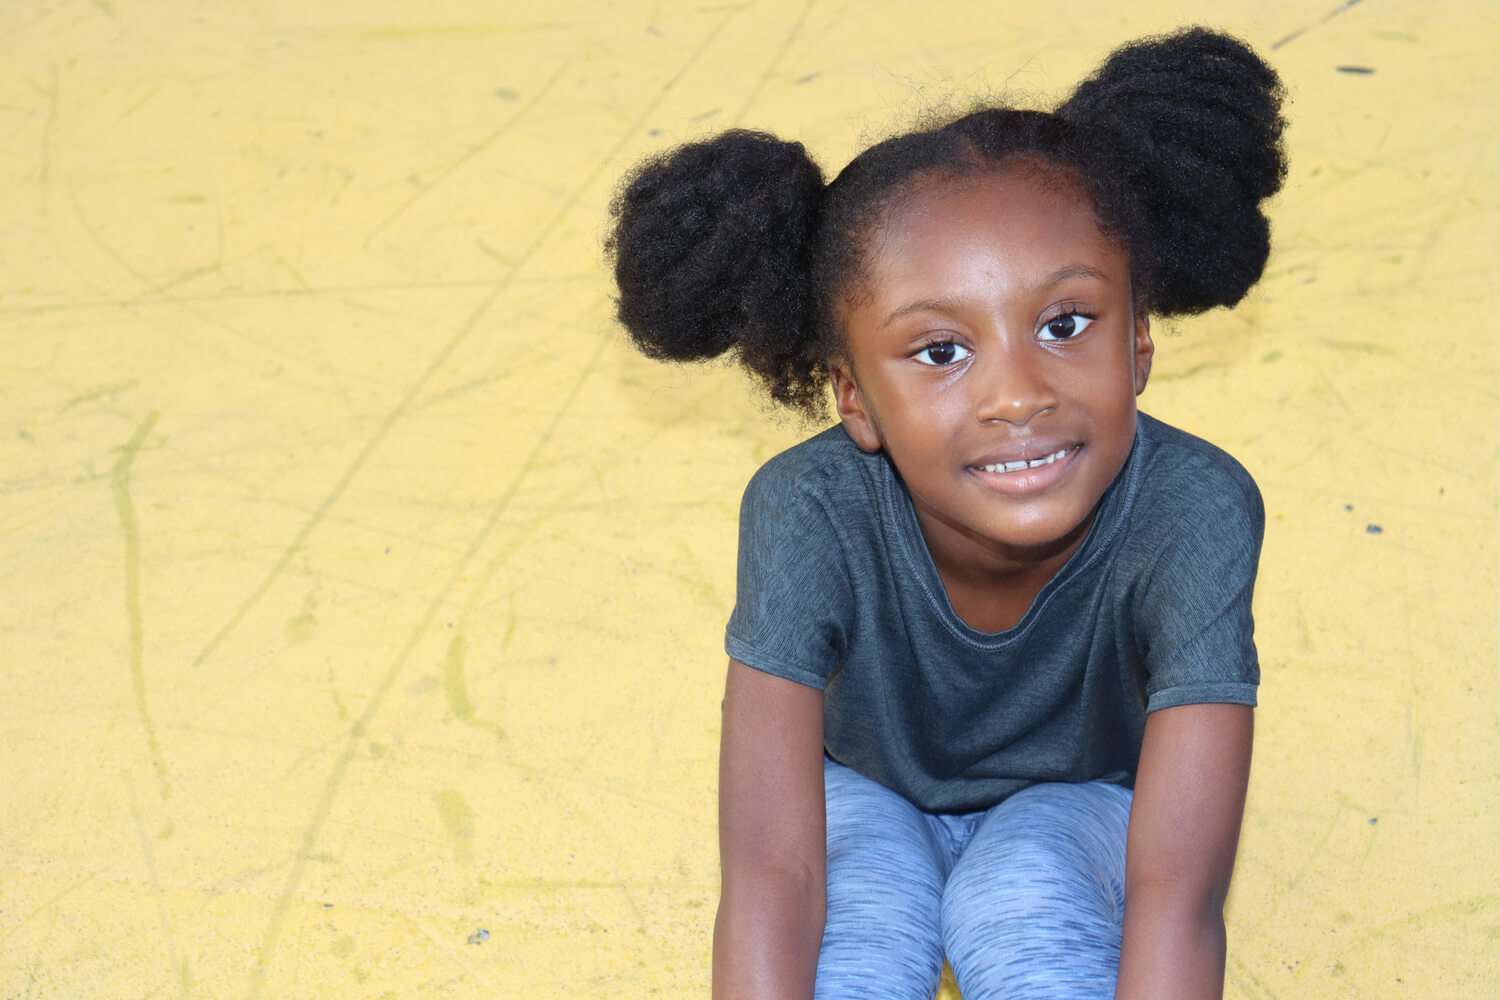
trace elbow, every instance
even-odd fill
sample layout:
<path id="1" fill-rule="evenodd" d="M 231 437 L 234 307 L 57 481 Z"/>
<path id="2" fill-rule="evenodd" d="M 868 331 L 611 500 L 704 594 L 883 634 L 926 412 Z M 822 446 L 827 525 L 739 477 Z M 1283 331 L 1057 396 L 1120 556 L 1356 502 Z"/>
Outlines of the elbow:
<path id="1" fill-rule="evenodd" d="M 767 858 L 725 867 L 722 874 L 721 891 L 721 910 L 728 906 L 797 915 L 802 918 L 815 917 L 817 924 L 821 929 L 826 910 L 826 887 L 824 865 L 796 859 Z"/>
<path id="2" fill-rule="evenodd" d="M 1169 867 L 1161 870 L 1139 873 L 1127 881 L 1126 902 L 1127 909 L 1140 908 L 1171 914 L 1178 920 L 1196 925 L 1202 931 L 1222 935 L 1224 926 L 1223 913 L 1227 900 L 1230 882 L 1229 873 L 1190 872 Z"/>
<path id="3" fill-rule="evenodd" d="M 737 939 L 746 928 L 756 928 L 755 937 L 768 933 L 799 950 L 810 942 L 820 941 L 826 918 L 826 895 L 825 874 L 822 866 L 780 861 L 763 864 L 743 864 L 724 871 L 717 920 L 718 930 L 736 929 L 730 936 Z"/>
<path id="4" fill-rule="evenodd" d="M 822 872 L 803 866 L 777 865 L 764 868 L 739 868 L 732 874 L 726 870 L 714 931 L 714 997 L 718 1000 L 747 997 L 811 997 L 826 914 L 826 897 Z"/>

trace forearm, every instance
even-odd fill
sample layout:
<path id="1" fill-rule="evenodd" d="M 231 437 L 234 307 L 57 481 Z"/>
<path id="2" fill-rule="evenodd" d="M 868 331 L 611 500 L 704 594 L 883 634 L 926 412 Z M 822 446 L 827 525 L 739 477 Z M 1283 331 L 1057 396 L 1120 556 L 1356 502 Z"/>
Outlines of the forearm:
<path id="1" fill-rule="evenodd" d="M 1248 706 L 1207 704 L 1164 709 L 1149 716 L 1136 783 L 1128 843 L 1123 941 L 1116 1000 L 1217 1000 L 1222 997 L 1226 950 L 1223 908 L 1230 886 L 1249 773 L 1254 717 Z"/>
<path id="2" fill-rule="evenodd" d="M 822 733 L 822 693 L 731 661 L 726 688 L 720 767 L 720 851 L 723 885 L 714 938 L 713 995 L 717 1000 L 811 999 L 826 910 L 825 833 Z"/>
<path id="3" fill-rule="evenodd" d="M 1183 892 L 1166 886 L 1156 890 L 1145 886 L 1127 894 L 1116 1000 L 1217 1000 L 1222 997 L 1226 952 L 1226 935 L 1222 912 L 1222 896 L 1209 892 Z"/>
<path id="4" fill-rule="evenodd" d="M 801 877 L 786 872 L 738 882 L 727 878 L 715 925 L 713 951 L 713 997 L 717 1000 L 748 1000 L 766 998 L 798 1000 L 811 998 L 825 915 L 826 897 L 822 879 L 809 874 Z"/>

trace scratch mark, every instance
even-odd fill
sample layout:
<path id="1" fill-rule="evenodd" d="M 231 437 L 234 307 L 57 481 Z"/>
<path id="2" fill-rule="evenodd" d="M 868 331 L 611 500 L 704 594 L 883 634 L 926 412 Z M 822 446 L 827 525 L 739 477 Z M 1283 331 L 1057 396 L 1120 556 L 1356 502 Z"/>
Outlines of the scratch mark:
<path id="1" fill-rule="evenodd" d="M 54 62 L 49 68 L 49 85 L 42 91 L 46 99 L 47 107 L 40 152 L 39 177 L 38 187 L 42 202 L 41 207 L 43 216 L 47 215 L 47 191 L 50 175 L 53 145 L 56 127 L 59 89 L 57 67 Z"/>
<path id="2" fill-rule="evenodd" d="M 335 206 L 339 204 L 343 195 L 354 179 L 355 174 L 346 168 L 336 168 L 340 176 L 341 180 L 338 186 L 330 197 L 328 202 L 330 206 Z"/>
<path id="3" fill-rule="evenodd" d="M 1381 924 L 1365 933 L 1361 940 L 1365 941 L 1410 928 L 1421 928 L 1428 925 L 1433 921 L 1443 921 L 1460 920 L 1472 923 L 1474 919 L 1500 910 L 1500 895 L 1491 894 L 1459 900 L 1427 908 L 1400 919 Z"/>
<path id="4" fill-rule="evenodd" d="M 116 120 L 116 124 L 123 121 L 134 114 L 142 107 L 154 98 L 161 91 L 161 86 L 159 85 L 152 88 L 132 105 L 118 116 Z"/>
<path id="5" fill-rule="evenodd" d="M 189 282 L 199 277 L 216 272 L 221 268 L 218 262 L 199 266 L 185 270 L 174 277 L 144 290 L 139 297 L 144 299 L 156 297 L 161 293 Z"/>
<path id="6" fill-rule="evenodd" d="M 1357 433 L 1350 435 L 1355 439 L 1389 455 L 1399 456 L 1412 462 L 1440 469 L 1465 479 L 1473 479 L 1476 471 L 1471 467 L 1463 467 L 1440 461 L 1428 455 L 1391 447 L 1388 442 L 1372 439 L 1365 435 Z"/>
<path id="7" fill-rule="evenodd" d="M 414 915 L 406 915 L 407 921 L 419 930 L 456 965 L 463 969 L 466 975 L 480 979 L 484 988 L 483 995 L 492 996 L 502 996 L 514 991 L 502 988 L 482 961 L 478 963 L 455 947 L 451 933 L 436 931 L 426 920 Z M 471 938 L 468 943 L 478 943 Z M 512 988 L 514 983 L 506 983 Z"/>
<path id="8" fill-rule="evenodd" d="M 777 68 L 806 22 L 815 0 L 807 0 L 800 14 L 790 30 L 785 40 L 750 92 L 734 119 L 735 123 L 740 123 L 757 100 L 762 90 Z"/>
<path id="9" fill-rule="evenodd" d="M 1169 381 L 1174 381 L 1193 377 L 1205 371 L 1226 369 L 1227 365 L 1221 362 L 1201 362 L 1181 371 L 1171 372 L 1166 371 L 1153 373 L 1152 377 L 1156 382 Z"/>
<path id="10" fill-rule="evenodd" d="M 138 842 L 147 871 L 149 883 L 155 896 L 161 928 L 168 947 L 170 964 L 174 978 L 178 981 L 182 995 L 187 996 L 191 975 L 186 962 L 181 956 L 175 932 L 167 911 L 150 839 L 145 828 L 145 821 L 133 784 L 126 775 L 125 781 L 128 797 L 130 801 Z"/>
<path id="11" fill-rule="evenodd" d="M 468 696 L 464 668 L 464 663 L 467 650 L 467 643 L 462 634 L 454 636 L 450 643 L 444 669 L 445 691 L 449 708 L 453 715 L 466 724 L 491 731 L 502 740 L 505 736 L 505 730 L 495 723 L 477 719 Z"/>
<path id="12" fill-rule="evenodd" d="M 1315 370 L 1331 396 L 1351 419 L 1355 418 L 1355 414 L 1348 402 L 1329 377 L 1327 371 L 1320 367 Z"/>
<path id="13" fill-rule="evenodd" d="M 192 661 L 195 667 L 203 663 L 261 599 L 299 551 L 393 427 L 403 418 L 427 383 L 447 361 L 530 260 L 552 235 L 583 192 L 612 164 L 617 156 L 725 28 L 737 11 L 730 11 L 721 19 L 646 108 L 539 232 L 537 236 L 520 256 L 514 268 L 500 280 L 449 340 L 396 406 L 386 417 L 355 459 L 256 588 Z M 523 475 L 529 468 L 533 457 L 522 470 Z"/>
<path id="14" fill-rule="evenodd" d="M 1254 986 L 1254 994 L 1267 1000 L 1277 1000 L 1277 996 L 1263 981 L 1253 974 L 1243 961 L 1231 955 L 1229 959 L 1230 963 L 1229 974 L 1231 980 L 1240 980 L 1237 984 L 1243 992 L 1251 993 L 1249 986 Z"/>
<path id="15" fill-rule="evenodd" d="M 343 474 L 257 586 L 199 652 L 192 663 L 194 667 L 201 666 L 259 602 L 305 544 L 395 425 L 403 418 L 427 383 L 444 365 L 510 283 L 514 270 L 491 290 L 408 389 L 407 393 L 387 415 Z"/>
<path id="16" fill-rule="evenodd" d="M 1338 350 L 1373 355 L 1395 356 L 1399 353 L 1387 345 L 1372 342 L 1326 338 L 1320 342 L 1325 346 Z"/>
<path id="17" fill-rule="evenodd" d="M 140 596 L 140 545 L 139 526 L 130 490 L 130 472 L 136 456 L 158 419 L 160 413 L 152 412 L 137 428 L 114 465 L 112 478 L 114 501 L 125 538 L 125 597 L 128 632 L 128 659 L 137 711 L 146 734 L 153 766 L 159 784 L 161 797 L 165 800 L 170 796 L 171 789 L 167 779 L 167 770 L 147 703 L 143 656 L 143 618 Z"/>
<path id="18" fill-rule="evenodd" d="M 517 615 L 515 603 L 515 591 L 511 590 L 507 596 L 507 628 L 501 640 L 501 646 L 502 650 L 508 649 L 517 628 Z"/>
<path id="19" fill-rule="evenodd" d="M 526 781 L 545 782 L 549 785 L 566 786 L 584 790 L 598 797 L 610 797 L 635 808 L 648 807 L 681 824 L 704 831 L 712 836 L 715 820 L 701 811 L 695 813 L 691 804 L 685 808 L 681 802 L 663 802 L 634 790 L 628 790 L 604 780 L 593 780 L 573 774 L 527 765 L 511 756 L 502 758 L 497 762 Z"/>
<path id="20" fill-rule="evenodd" d="M 643 932 L 647 931 L 647 924 L 643 914 L 638 905 L 634 896 L 630 890 L 628 881 L 622 880 L 620 883 L 620 888 L 635 918 L 639 928 Z"/>
<path id="21" fill-rule="evenodd" d="M 558 22 L 542 22 L 533 24 L 449 24 L 427 25 L 393 25 L 359 29 L 355 34 L 356 38 L 363 41 L 402 41 L 421 38 L 452 39 L 466 40 L 499 35 L 513 36 L 520 34 L 565 31 L 571 26 Z"/>
<path id="22" fill-rule="evenodd" d="M 512 266 L 514 262 L 510 257 L 480 238 L 476 240 L 481 251 L 491 258 L 508 267 Z"/>
<path id="23" fill-rule="evenodd" d="M 279 264 L 288 272 L 301 287 L 304 292 L 310 293 L 316 291 L 299 270 L 280 253 L 274 253 L 274 259 Z"/>
<path id="24" fill-rule="evenodd" d="M 483 545 L 509 508 L 526 477 L 551 446 L 551 440 L 611 341 L 601 336 L 575 382 L 487 519 L 438 592 L 434 595 L 361 714 L 348 731 L 343 750 L 330 773 L 264 931 L 247 993 L 247 1000 L 257 1000 L 263 995 L 269 970 L 288 913 L 328 818 L 336 795 L 363 736 L 395 680 Z M 447 358 L 522 267 L 554 233 L 579 196 L 593 184 L 728 25 L 736 11 L 728 11 L 637 118 L 539 234 L 513 270 L 463 326 L 383 425 L 378 439 L 398 419 L 426 381 Z M 375 446 L 372 441 L 341 481 L 339 487 L 283 554 L 278 566 L 283 568 Z M 253 596 L 257 601 L 281 569 L 275 569 Z M 197 661 L 211 651 L 216 638 Z"/>
<path id="25" fill-rule="evenodd" d="M 295 893 L 305 875 L 308 863 L 317 858 L 315 847 L 330 814 L 335 796 L 367 730 L 390 688 L 456 587 L 474 558 L 509 508 L 522 483 L 548 448 L 563 418 L 577 399 L 583 385 L 592 374 L 609 341 L 600 337 L 592 355 L 581 371 L 577 380 L 534 445 L 533 449 L 462 556 L 458 559 L 444 584 L 432 598 L 403 646 L 391 663 L 360 717 L 351 726 L 345 738 L 345 745 L 328 778 L 284 885 L 263 934 L 258 960 L 247 994 L 248 1000 L 256 1000 L 263 994 L 267 972 Z"/>
<path id="26" fill-rule="evenodd" d="M 67 412 L 73 407 L 80 404 L 92 402 L 98 399 L 108 397 L 135 387 L 138 383 L 139 379 L 132 379 L 102 385 L 83 394 L 68 400 L 58 411 L 59 416 Z"/>
<path id="27" fill-rule="evenodd" d="M 273 288 L 216 290 L 211 292 L 158 297 L 145 302 L 140 297 L 116 298 L 74 299 L 70 301 L 0 307 L 0 316 L 33 316 L 92 310 L 127 308 L 152 305 L 188 305 L 196 303 L 216 303 L 261 299 L 382 294 L 413 291 L 440 291 L 493 287 L 493 279 L 354 285 L 335 285 L 306 288 Z M 522 283 L 556 284 L 592 275 L 586 274 L 541 277 L 533 279 L 522 279 Z M 509 266 L 516 261 L 506 257 L 501 259 Z"/>
<path id="28" fill-rule="evenodd" d="M 215 270 L 222 270 L 225 260 L 225 227 L 222 198 L 215 196 L 212 203 L 215 215 L 215 257 L 214 266 Z"/>
<path id="29" fill-rule="evenodd" d="M 474 811 L 461 792 L 454 789 L 444 789 L 435 796 L 439 813 L 454 848 L 456 859 L 466 865 L 472 862 L 475 827 L 474 821 L 475 817 Z"/>
<path id="30" fill-rule="evenodd" d="M 60 890 L 51 897 L 37 906 L 7 929 L 0 937 L 0 944 L 4 943 L 21 930 L 26 927 L 38 916 L 97 877 L 98 872 L 93 872 L 80 877 L 67 887 Z"/>
<path id="31" fill-rule="evenodd" d="M 1273 51 L 1280 48 L 1306 33 L 1326 23 L 1361 2 L 1363 0 L 1346 0 L 1342 4 L 1324 16 L 1320 20 L 1296 30 L 1269 46 Z"/>
<path id="32" fill-rule="evenodd" d="M 107 242 L 97 228 L 84 212 L 78 200 L 76 189 L 69 187 L 68 194 L 76 219 L 94 244 L 138 282 L 144 286 L 147 282 L 145 275 L 133 265 L 113 246 Z"/>
<path id="33" fill-rule="evenodd" d="M 569 64 L 565 64 L 556 70 L 550 79 L 522 106 L 496 130 L 449 163 L 427 184 L 421 187 L 379 222 L 363 241 L 367 249 L 372 241 L 421 199 L 439 186 L 460 167 L 487 149 L 507 133 L 533 109 L 538 105 L 569 68 Z"/>

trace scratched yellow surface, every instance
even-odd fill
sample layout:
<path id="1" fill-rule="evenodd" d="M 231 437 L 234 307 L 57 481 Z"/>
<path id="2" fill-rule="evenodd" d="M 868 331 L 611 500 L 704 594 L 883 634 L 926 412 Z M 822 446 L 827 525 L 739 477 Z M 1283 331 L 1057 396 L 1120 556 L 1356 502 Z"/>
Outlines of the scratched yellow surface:
<path id="1" fill-rule="evenodd" d="M 715 758 L 737 503 L 750 472 L 809 429 L 768 415 L 733 371 L 668 369 L 632 355 L 614 325 L 599 249 L 609 195 L 625 165 L 665 144 L 740 123 L 802 139 L 833 170 L 864 142 L 949 96 L 1005 89 L 1031 103 L 1057 95 L 1117 42 L 1182 22 L 1202 5 L 1179 3 L 598 2 L 9 0 L 0 7 L 0 949 L 0 999 L 705 995 L 716 890 Z M 1147 409 L 1230 448 L 1260 480 L 1270 518 L 1256 612 L 1264 672 L 1255 773 L 1229 917 L 1231 998 L 1492 998 L 1500 994 L 1500 692 L 1497 688 L 1497 231 L 1497 8 L 1487 0 L 1230 0 L 1214 14 L 1265 51 L 1289 84 L 1293 173 L 1274 207 L 1277 246 L 1265 281 L 1241 309 L 1161 326 Z"/>

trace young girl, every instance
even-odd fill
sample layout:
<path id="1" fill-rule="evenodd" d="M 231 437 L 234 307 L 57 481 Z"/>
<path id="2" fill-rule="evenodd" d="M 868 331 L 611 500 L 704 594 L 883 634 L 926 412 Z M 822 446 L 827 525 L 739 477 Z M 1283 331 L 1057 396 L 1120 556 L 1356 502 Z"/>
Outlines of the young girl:
<path id="1" fill-rule="evenodd" d="M 1258 670 L 1250 609 L 1264 517 L 1255 483 L 1216 447 L 1136 412 L 1154 355 L 1149 320 L 1236 304 L 1260 277 L 1270 246 L 1261 204 L 1283 181 L 1279 80 L 1237 40 L 1198 28 L 1122 47 L 1054 113 L 994 108 L 872 146 L 827 185 L 801 145 L 742 130 L 683 147 L 637 168 L 613 207 L 620 319 L 651 357 L 701 360 L 731 350 L 779 402 L 816 414 L 830 387 L 841 423 L 769 461 L 749 483 L 742 509 L 737 602 L 728 625 L 720 794 L 723 888 L 713 947 L 715 997 L 932 998 L 946 955 L 965 998 L 1220 997 L 1226 956 L 1223 915 L 1246 791 Z"/>

